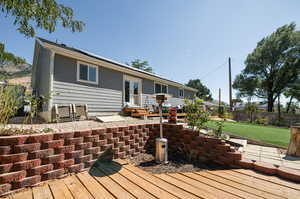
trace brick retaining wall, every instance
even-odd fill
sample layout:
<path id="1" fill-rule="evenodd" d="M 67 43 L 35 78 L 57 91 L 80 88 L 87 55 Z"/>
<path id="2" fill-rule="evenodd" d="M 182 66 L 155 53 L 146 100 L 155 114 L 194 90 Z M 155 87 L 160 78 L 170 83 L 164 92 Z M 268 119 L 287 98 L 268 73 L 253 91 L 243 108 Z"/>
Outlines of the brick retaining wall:
<path id="1" fill-rule="evenodd" d="M 40 182 L 61 177 L 67 173 L 72 173 L 81 171 L 92 166 L 99 156 L 104 153 L 107 149 L 112 148 L 114 158 L 125 158 L 129 156 L 135 156 L 147 150 L 150 152 L 154 150 L 155 139 L 159 134 L 159 124 L 147 124 L 124 127 L 104 128 L 89 130 L 70 132 L 50 133 L 14 136 L 6 136 L 0 137 L 0 195 L 12 190 L 34 185 Z M 230 165 L 235 163 L 241 159 L 241 154 L 232 147 L 219 139 L 201 135 L 197 132 L 188 129 L 184 129 L 182 125 L 174 125 L 164 124 L 164 135 L 169 139 L 169 152 L 181 155 L 191 154 L 193 159 L 204 159 Z"/>

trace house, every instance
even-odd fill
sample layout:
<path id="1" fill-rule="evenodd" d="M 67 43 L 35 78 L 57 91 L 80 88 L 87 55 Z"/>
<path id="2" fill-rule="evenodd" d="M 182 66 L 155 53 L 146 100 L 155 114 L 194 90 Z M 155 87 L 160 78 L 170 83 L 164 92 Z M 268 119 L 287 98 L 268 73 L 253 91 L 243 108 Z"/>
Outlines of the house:
<path id="1" fill-rule="evenodd" d="M 32 74 L 32 83 L 33 93 L 42 96 L 46 96 L 50 95 L 50 99 L 44 107 L 41 116 L 50 121 L 51 111 L 54 105 L 87 104 L 90 115 L 98 115 L 110 113 L 119 113 L 124 106 L 139 107 L 144 107 L 156 103 L 152 95 L 156 93 L 167 93 L 173 97 L 166 102 L 174 106 L 183 104 L 183 99 L 193 97 L 198 90 L 186 86 L 182 84 L 159 76 L 155 74 L 149 73 L 109 59 L 98 56 L 88 52 L 61 44 L 55 43 L 42 38 L 37 38 L 35 44 Z"/>

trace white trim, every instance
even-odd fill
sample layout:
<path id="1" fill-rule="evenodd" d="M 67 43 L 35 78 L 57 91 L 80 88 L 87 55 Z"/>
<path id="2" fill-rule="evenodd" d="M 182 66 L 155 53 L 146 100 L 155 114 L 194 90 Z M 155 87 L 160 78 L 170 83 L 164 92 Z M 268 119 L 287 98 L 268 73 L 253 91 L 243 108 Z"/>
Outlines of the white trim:
<path id="1" fill-rule="evenodd" d="M 184 96 L 184 90 L 183 88 L 178 88 L 178 97 L 180 98 L 184 98 L 185 94 Z M 182 94 L 183 94 L 181 97 L 180 94 L 180 90 L 182 90 Z"/>
<path id="2" fill-rule="evenodd" d="M 98 85 L 99 81 L 98 77 L 99 78 L 98 74 L 99 72 L 99 67 L 96 65 L 92 65 L 88 63 L 80 61 L 77 61 L 77 81 L 80 82 L 92 84 L 94 84 Z M 95 68 L 96 70 L 96 82 L 87 80 L 81 80 L 80 77 L 80 64 L 88 66 L 88 70 L 87 75 L 89 80 L 89 67 Z"/>
<path id="3" fill-rule="evenodd" d="M 134 81 L 139 82 L 139 103 L 141 104 L 137 105 L 141 107 L 143 106 L 142 101 L 142 79 L 140 78 L 135 77 L 124 74 L 123 75 L 123 106 L 125 106 L 125 82 L 126 80 L 130 81 Z M 133 103 L 132 105 L 134 105 Z"/>
<path id="4" fill-rule="evenodd" d="M 50 64 L 49 73 L 50 71 L 49 78 L 49 99 L 50 97 L 49 101 L 48 106 L 48 111 L 51 111 L 53 104 L 53 89 L 54 73 L 54 64 L 55 52 L 52 50 L 50 50 Z"/>
<path id="5" fill-rule="evenodd" d="M 160 82 L 154 81 L 154 94 L 156 94 L 156 89 L 155 84 L 160 84 L 162 86 L 162 85 L 166 86 L 167 90 L 168 91 L 164 94 L 168 94 L 169 93 L 168 90 L 169 92 L 168 88 L 168 84 L 165 84 Z M 159 93 L 162 93 L 162 87 L 161 88 L 161 92 Z"/>
<path id="6" fill-rule="evenodd" d="M 134 69 L 126 68 L 124 68 L 129 66 L 119 67 L 121 66 L 116 67 L 116 65 L 107 61 L 103 60 L 104 61 L 94 58 L 93 58 L 87 55 L 60 47 L 47 43 L 43 43 L 43 46 L 53 50 L 57 53 L 66 56 L 78 59 L 84 61 L 92 63 L 90 64 L 100 65 L 103 67 L 109 68 L 114 70 L 119 71 L 135 76 L 155 81 L 162 82 L 166 84 L 178 87 L 182 87 L 185 89 L 197 92 L 197 90 L 169 80 L 165 80 L 155 76 L 146 74 L 147 73 L 142 73 L 138 71 L 134 71 Z"/>

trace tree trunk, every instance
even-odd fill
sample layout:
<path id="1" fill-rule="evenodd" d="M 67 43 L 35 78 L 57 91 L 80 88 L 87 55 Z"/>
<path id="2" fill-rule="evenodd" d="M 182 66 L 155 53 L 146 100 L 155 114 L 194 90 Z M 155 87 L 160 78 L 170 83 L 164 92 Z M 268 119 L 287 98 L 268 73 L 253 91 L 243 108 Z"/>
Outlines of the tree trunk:
<path id="1" fill-rule="evenodd" d="M 286 113 L 288 113 L 293 99 L 293 96 L 291 96 L 289 101 L 287 105 L 287 108 Z"/>
<path id="2" fill-rule="evenodd" d="M 293 156 L 300 157 L 300 126 L 296 127 L 291 127 L 291 134 L 290 141 L 287 152 L 287 155 L 291 155 Z"/>
<path id="3" fill-rule="evenodd" d="M 281 113 L 280 100 L 280 94 L 278 97 L 278 108 L 277 106 L 278 112 L 278 122 L 280 122 L 281 118 Z"/>
<path id="4" fill-rule="evenodd" d="M 273 94 L 268 94 L 268 104 L 267 111 L 269 112 L 273 112 L 274 101 L 273 98 Z"/>

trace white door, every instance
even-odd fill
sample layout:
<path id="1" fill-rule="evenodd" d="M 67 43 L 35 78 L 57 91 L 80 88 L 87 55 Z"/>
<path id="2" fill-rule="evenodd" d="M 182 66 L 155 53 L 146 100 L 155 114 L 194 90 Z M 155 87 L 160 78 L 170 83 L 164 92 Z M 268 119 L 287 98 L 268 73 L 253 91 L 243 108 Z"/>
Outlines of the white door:
<path id="1" fill-rule="evenodd" d="M 126 75 L 124 75 L 124 102 L 126 105 L 133 106 L 140 106 L 141 104 L 141 94 L 142 88 L 141 79 Z"/>

